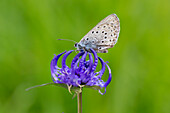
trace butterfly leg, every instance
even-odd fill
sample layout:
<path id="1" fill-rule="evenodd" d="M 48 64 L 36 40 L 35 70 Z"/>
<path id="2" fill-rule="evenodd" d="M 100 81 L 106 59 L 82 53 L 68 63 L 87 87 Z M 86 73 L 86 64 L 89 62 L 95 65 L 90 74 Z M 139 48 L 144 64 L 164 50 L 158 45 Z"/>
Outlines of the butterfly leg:
<path id="1" fill-rule="evenodd" d="M 98 50 L 95 52 L 100 53 L 108 53 L 108 50 Z"/>

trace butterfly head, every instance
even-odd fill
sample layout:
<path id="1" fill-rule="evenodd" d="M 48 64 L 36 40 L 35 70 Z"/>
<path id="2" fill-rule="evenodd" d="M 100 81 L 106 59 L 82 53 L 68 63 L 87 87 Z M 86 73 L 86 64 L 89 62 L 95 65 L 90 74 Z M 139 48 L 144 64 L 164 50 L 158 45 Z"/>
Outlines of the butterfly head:
<path id="1" fill-rule="evenodd" d="M 78 44 L 79 43 L 75 43 L 74 46 L 75 47 L 77 48 Z"/>
<path id="2" fill-rule="evenodd" d="M 76 48 L 78 49 L 76 50 L 81 50 L 82 48 L 82 47 L 79 43 L 75 43 L 74 46 Z"/>
<path id="3" fill-rule="evenodd" d="M 81 51 L 86 51 L 91 52 L 90 48 L 93 48 L 90 46 L 88 46 L 92 44 L 85 44 L 81 42 L 78 43 L 76 43 L 75 42 L 74 47 L 78 49 L 76 50 L 83 52 Z"/>

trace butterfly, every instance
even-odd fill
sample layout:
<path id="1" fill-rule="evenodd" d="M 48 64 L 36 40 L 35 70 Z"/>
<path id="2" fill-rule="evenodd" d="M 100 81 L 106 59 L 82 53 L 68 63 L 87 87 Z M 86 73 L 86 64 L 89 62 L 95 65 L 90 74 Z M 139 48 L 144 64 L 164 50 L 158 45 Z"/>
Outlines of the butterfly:
<path id="1" fill-rule="evenodd" d="M 116 14 L 112 14 L 108 16 L 101 21 L 91 30 L 79 41 L 81 42 L 79 42 L 74 45 L 77 49 L 78 50 L 90 51 L 90 48 L 94 49 L 97 53 L 107 53 L 108 51 L 107 49 L 114 47 L 118 40 L 120 29 L 120 24 L 119 19 Z"/>

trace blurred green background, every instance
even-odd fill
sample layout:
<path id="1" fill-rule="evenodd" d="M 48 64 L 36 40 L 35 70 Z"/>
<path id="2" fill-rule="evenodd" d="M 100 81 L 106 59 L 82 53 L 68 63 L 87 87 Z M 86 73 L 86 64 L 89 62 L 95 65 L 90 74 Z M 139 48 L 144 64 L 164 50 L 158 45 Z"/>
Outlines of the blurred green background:
<path id="1" fill-rule="evenodd" d="M 72 95 L 69 94 L 67 90 L 62 88 L 49 86 L 37 88 L 27 92 L 24 90 L 27 88 L 36 85 L 51 82 L 50 62 L 53 58 L 53 54 L 58 54 L 66 50 L 74 49 L 74 43 L 65 41 L 57 41 L 58 38 L 66 38 L 78 41 L 101 20 L 110 14 L 115 13 L 120 18 L 121 30 L 118 42 L 113 49 L 109 49 L 109 53 L 105 54 L 97 54 L 106 61 L 109 61 L 109 66 L 111 67 L 113 79 L 107 88 L 106 94 L 102 96 L 96 91 L 89 89 L 84 89 L 83 94 L 83 113 L 170 113 L 170 0 L 83 0 L 0 0 L 0 113 L 76 113 L 77 109 L 76 102 L 76 98 L 72 99 Z M 107 72 L 104 76 L 108 76 Z"/>

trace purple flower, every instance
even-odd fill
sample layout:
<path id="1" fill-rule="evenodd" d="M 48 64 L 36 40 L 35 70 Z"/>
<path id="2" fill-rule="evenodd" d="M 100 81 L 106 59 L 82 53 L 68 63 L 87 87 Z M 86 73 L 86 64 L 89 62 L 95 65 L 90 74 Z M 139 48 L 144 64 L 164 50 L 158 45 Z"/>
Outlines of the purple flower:
<path id="1" fill-rule="evenodd" d="M 51 73 L 53 82 L 57 84 L 65 84 L 69 87 L 75 87 L 79 88 L 86 87 L 98 87 L 99 92 L 102 94 L 105 94 L 106 90 L 106 88 L 110 82 L 112 77 L 111 75 L 111 71 L 109 67 L 106 62 L 105 62 L 99 57 L 98 57 L 96 52 L 92 49 L 91 48 L 91 53 L 89 52 L 81 52 L 76 55 L 73 59 L 71 63 L 71 65 L 69 68 L 66 64 L 66 60 L 69 54 L 70 55 L 73 51 L 74 50 L 69 50 L 71 51 L 61 53 L 54 57 L 51 62 Z M 107 81 L 105 83 L 101 78 L 105 71 L 105 67 L 106 65 L 109 71 L 109 76 Z M 62 59 L 62 64 L 61 68 L 57 66 L 58 60 L 63 54 L 65 54 L 64 55 Z M 99 72 L 95 72 L 96 68 L 98 64 L 98 58 L 102 66 L 100 71 Z M 105 88 L 105 89 L 104 93 L 103 93 L 99 90 L 103 88 Z M 93 58 L 94 55 L 94 60 Z M 88 60 L 85 59 L 90 59 Z M 93 53 L 93 57 L 92 55 Z"/>

